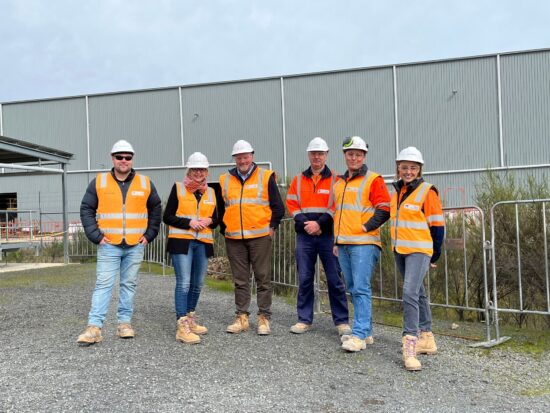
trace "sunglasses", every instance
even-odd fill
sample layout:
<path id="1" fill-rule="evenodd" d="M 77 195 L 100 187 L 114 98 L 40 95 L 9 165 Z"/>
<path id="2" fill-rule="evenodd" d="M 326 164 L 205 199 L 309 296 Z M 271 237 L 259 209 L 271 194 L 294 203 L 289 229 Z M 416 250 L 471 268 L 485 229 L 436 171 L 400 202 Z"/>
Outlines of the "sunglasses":
<path id="1" fill-rule="evenodd" d="M 127 161 L 131 161 L 133 158 L 133 156 L 129 155 L 124 156 L 122 155 L 115 155 L 115 159 L 119 161 L 123 160 Z"/>

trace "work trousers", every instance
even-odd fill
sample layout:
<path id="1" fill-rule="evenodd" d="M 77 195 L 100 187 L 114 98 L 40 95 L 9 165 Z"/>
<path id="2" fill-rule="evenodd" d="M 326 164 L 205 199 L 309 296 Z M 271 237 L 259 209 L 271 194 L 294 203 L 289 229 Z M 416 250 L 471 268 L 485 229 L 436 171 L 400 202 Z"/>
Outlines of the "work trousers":
<path id="1" fill-rule="evenodd" d="M 232 272 L 235 290 L 235 296 L 236 314 L 250 314 L 249 309 L 251 298 L 251 268 L 253 272 L 257 290 L 257 297 L 258 315 L 262 314 L 268 318 L 271 316 L 272 293 L 271 274 L 270 270 L 272 251 L 272 240 L 269 235 L 263 237 L 248 239 L 234 239 L 226 238 L 226 244 L 227 254 Z"/>
<path id="2" fill-rule="evenodd" d="M 334 239 L 332 235 L 328 235 L 312 236 L 307 234 L 297 233 L 296 244 L 296 261 L 299 278 L 299 287 L 297 299 L 297 312 L 299 321 L 306 324 L 312 324 L 314 311 L 314 282 L 317 257 L 321 259 L 326 276 L 330 304 L 333 321 L 335 325 L 346 324 L 349 322 L 347 299 L 344 284 L 340 276 L 340 271 L 338 263 L 338 259 L 333 253 L 333 247 Z"/>

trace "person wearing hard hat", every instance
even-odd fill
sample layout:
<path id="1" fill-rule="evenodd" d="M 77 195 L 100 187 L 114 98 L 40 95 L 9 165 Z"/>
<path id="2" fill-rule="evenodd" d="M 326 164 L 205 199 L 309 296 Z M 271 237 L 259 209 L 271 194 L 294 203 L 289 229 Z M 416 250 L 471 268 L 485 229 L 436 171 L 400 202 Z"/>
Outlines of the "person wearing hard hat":
<path id="1" fill-rule="evenodd" d="M 391 242 L 396 264 L 404 280 L 402 297 L 403 307 L 402 357 L 406 369 L 412 371 L 421 370 L 421 364 L 415 355 L 420 354 L 436 354 L 437 348 L 431 327 L 432 320 L 429 302 L 423 283 L 424 278 L 430 266 L 435 269 L 440 254 L 444 236 L 445 221 L 437 189 L 422 178 L 422 169 L 424 162 L 421 152 L 416 147 L 407 147 L 400 152 L 396 159 L 396 180 L 393 184 L 396 190 L 391 197 Z"/>
<path id="2" fill-rule="evenodd" d="M 389 217 L 390 196 L 383 179 L 379 174 L 369 170 L 365 163 L 368 147 L 363 139 L 357 136 L 344 139 L 343 148 L 347 170 L 334 185 L 336 208 L 334 220 L 335 251 L 344 275 L 346 286 L 351 295 L 354 311 L 354 320 L 352 333 L 341 337 L 342 349 L 351 352 L 361 351 L 374 342 L 372 334 L 372 305 L 371 276 L 380 255 L 381 248 L 380 227 Z"/>
<path id="3" fill-rule="evenodd" d="M 98 244 L 97 253 L 97 277 L 86 329 L 76 340 L 81 345 L 90 345 L 102 341 L 101 331 L 108 307 L 116 277 L 120 272 L 119 289 L 119 298 L 117 315 L 118 321 L 117 335 L 121 338 L 134 338 L 134 330 L 131 325 L 133 310 L 133 301 L 138 279 L 138 272 L 143 258 L 145 246 L 155 239 L 159 231 L 162 211 L 161 201 L 153 184 L 148 177 L 137 173 L 133 168 L 135 152 L 131 144 L 124 140 L 119 140 L 112 146 L 111 155 L 113 166 L 110 172 L 100 173 L 90 183 L 82 200 L 80 211 L 81 221 L 86 235 L 91 242 Z"/>
<path id="4" fill-rule="evenodd" d="M 225 205 L 220 205 L 221 229 L 225 236 L 226 247 L 235 287 L 236 317 L 234 323 L 228 326 L 226 332 L 236 334 L 249 329 L 249 309 L 251 293 L 250 272 L 251 266 L 256 281 L 258 314 L 257 334 L 266 335 L 271 333 L 269 322 L 271 315 L 272 293 L 270 266 L 273 236 L 284 214 L 284 206 L 277 185 L 274 172 L 257 166 L 254 162 L 254 151 L 250 143 L 244 140 L 237 140 L 231 152 L 237 166 L 220 176 L 220 184 Z"/>
<path id="5" fill-rule="evenodd" d="M 321 137 L 315 137 L 310 141 L 306 150 L 308 155 L 310 166 L 300 174 L 294 177 L 287 194 L 286 204 L 295 221 L 296 241 L 296 262 L 299 279 L 299 286 L 297 298 L 297 308 L 298 322 L 290 328 L 291 333 L 300 334 L 307 332 L 311 327 L 313 321 L 314 307 L 314 282 L 317 257 L 321 259 L 326 276 L 331 310 L 333 321 L 340 335 L 351 333 L 345 288 L 341 278 L 337 257 L 333 253 L 334 238 L 333 233 L 333 219 L 335 207 L 333 186 L 337 176 L 326 165 L 329 149 L 327 143 Z"/>
<path id="6" fill-rule="evenodd" d="M 204 282 L 208 264 L 208 257 L 213 256 L 213 230 L 218 224 L 216 208 L 216 198 L 214 190 L 207 185 L 209 163 L 207 157 L 198 151 L 189 156 L 186 166 L 188 171 L 182 182 L 176 182 L 173 186 L 167 202 L 162 221 L 169 226 L 167 246 L 175 272 L 176 280 L 175 293 L 175 306 L 177 325 L 176 340 L 188 344 L 195 344 L 201 341 L 200 336 L 207 333 L 208 329 L 198 324 L 196 318 L 195 311 Z"/>

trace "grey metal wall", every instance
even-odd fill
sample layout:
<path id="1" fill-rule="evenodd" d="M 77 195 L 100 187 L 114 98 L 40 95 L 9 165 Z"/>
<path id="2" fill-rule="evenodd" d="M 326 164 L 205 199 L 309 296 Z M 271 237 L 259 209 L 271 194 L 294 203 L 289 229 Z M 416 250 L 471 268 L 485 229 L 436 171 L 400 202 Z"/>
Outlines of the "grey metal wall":
<path id="1" fill-rule="evenodd" d="M 307 166 L 306 145 L 313 136 L 320 136 L 326 139 L 331 149 L 329 165 L 339 171 L 345 170 L 340 145 L 345 136 L 360 134 L 370 145 L 367 161 L 370 168 L 392 178 L 396 151 L 410 145 L 417 146 L 425 154 L 427 178 L 439 187 L 449 206 L 470 203 L 481 171 L 488 167 L 528 167 L 538 165 L 537 169 L 513 170 L 518 177 L 528 174 L 543 177 L 550 167 L 550 149 L 547 143 L 550 130 L 550 49 L 479 57 L 273 78 L 26 102 L 3 103 L 1 109 L 3 134 L 75 153 L 69 169 L 69 210 L 77 209 L 87 184 L 99 170 L 110 168 L 109 150 L 115 140 L 125 138 L 132 142 L 137 152 L 135 166 L 151 177 L 164 200 L 174 181 L 183 178 L 182 162 L 194 151 L 204 152 L 212 164 L 209 180 L 214 181 L 229 168 L 231 147 L 237 139 L 248 139 L 256 150 L 255 161 L 270 162 L 282 182 Z M 45 210 L 60 210 L 58 177 L 3 178 L 1 192 L 18 192 L 20 207 L 38 208 L 37 193 L 41 195 L 40 206 Z M 444 175 L 430 173 L 435 171 L 449 171 Z"/>

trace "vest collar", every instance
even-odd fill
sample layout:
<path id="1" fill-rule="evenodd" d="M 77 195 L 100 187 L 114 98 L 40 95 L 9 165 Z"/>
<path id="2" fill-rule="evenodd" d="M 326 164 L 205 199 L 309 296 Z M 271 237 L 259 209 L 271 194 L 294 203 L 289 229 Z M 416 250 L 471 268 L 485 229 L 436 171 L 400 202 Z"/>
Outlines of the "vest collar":
<path id="1" fill-rule="evenodd" d="M 360 169 L 356 172 L 350 177 L 349 176 L 349 172 L 348 170 L 342 175 L 340 177 L 345 180 L 348 180 L 348 176 L 350 181 L 351 180 L 357 177 L 362 177 L 366 175 L 368 170 L 368 168 L 366 164 L 363 164 Z"/>
<path id="2" fill-rule="evenodd" d="M 329 178 L 333 175 L 331 171 L 326 164 L 320 174 L 321 178 L 324 179 Z M 312 178 L 313 174 L 311 167 L 311 166 L 302 172 L 302 174 L 307 178 Z"/>

